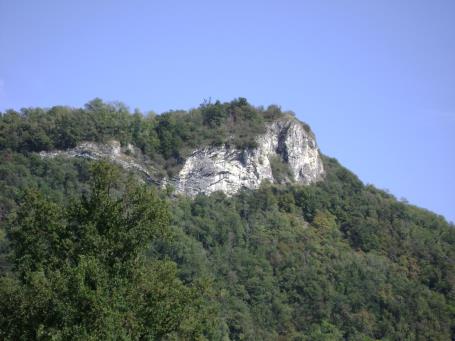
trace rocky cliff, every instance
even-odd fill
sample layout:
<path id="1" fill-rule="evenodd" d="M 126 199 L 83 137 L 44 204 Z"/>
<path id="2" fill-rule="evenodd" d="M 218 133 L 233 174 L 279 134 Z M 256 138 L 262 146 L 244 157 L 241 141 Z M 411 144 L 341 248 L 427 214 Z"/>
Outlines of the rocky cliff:
<path id="1" fill-rule="evenodd" d="M 140 151 L 131 145 L 122 148 L 119 142 L 113 140 L 107 144 L 102 144 L 91 142 L 82 143 L 75 148 L 64 151 L 40 152 L 41 157 L 80 157 L 92 159 L 106 159 L 121 166 L 126 169 L 138 172 L 149 181 L 163 185 L 170 184 L 174 186 L 177 193 L 193 196 L 199 193 L 209 194 L 216 191 L 222 191 L 228 195 L 232 195 L 243 188 L 253 189 L 258 188 L 264 180 L 274 183 L 282 181 L 308 184 L 318 181 L 323 177 L 324 171 L 318 148 L 314 136 L 305 125 L 294 118 L 288 118 L 278 120 L 266 126 L 266 132 L 256 137 L 256 147 L 242 150 L 225 145 L 219 146 L 203 147 L 194 151 L 184 162 L 183 166 L 177 176 L 172 179 L 158 179 L 154 167 L 142 159 Z M 287 170 L 284 180 L 277 178 L 273 165 L 277 162 Z"/>
<path id="2" fill-rule="evenodd" d="M 222 191 L 229 195 L 234 193 L 243 188 L 255 189 L 259 187 L 262 181 L 267 180 L 271 182 L 277 182 L 274 175 L 272 162 L 277 159 L 290 168 L 290 181 L 307 184 L 317 181 L 322 178 L 324 172 L 323 166 L 314 136 L 303 124 L 295 119 L 291 118 L 274 122 L 266 127 L 266 133 L 257 137 L 257 147 L 252 149 L 240 150 L 228 146 L 210 147 L 202 148 L 194 151 L 190 157 L 186 160 L 175 182 L 176 191 L 192 196 L 201 193 L 209 194 L 215 191 Z"/>

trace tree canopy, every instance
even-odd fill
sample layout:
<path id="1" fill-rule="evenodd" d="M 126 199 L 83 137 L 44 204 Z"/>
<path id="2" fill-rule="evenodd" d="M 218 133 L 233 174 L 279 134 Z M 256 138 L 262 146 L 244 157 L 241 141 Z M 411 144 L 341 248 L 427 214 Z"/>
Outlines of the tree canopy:
<path id="1" fill-rule="evenodd" d="M 4 276 L 0 279 L 0 335 L 2 339 L 18 340 L 23 339 L 82 340 L 119 339 L 159 339 L 173 332 L 193 337 L 201 333 L 204 317 L 198 316 L 202 287 L 186 285 L 178 279 L 176 264 L 170 261 L 146 260 L 145 253 L 152 241 L 166 239 L 169 221 L 169 214 L 166 203 L 158 197 L 154 191 L 132 183 L 116 184 L 116 169 L 105 163 L 95 165 L 89 193 L 82 196 L 67 206 L 50 201 L 38 192 L 31 190 L 27 192 L 17 211 L 11 216 L 8 228 L 13 265 L 13 272 Z"/>

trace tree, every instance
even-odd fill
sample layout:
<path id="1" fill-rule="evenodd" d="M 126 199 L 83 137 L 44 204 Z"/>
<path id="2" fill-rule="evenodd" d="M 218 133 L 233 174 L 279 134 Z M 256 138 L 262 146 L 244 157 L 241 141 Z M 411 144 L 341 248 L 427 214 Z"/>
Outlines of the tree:
<path id="1" fill-rule="evenodd" d="M 116 183 L 116 169 L 101 162 L 94 167 L 90 194 L 83 196 L 68 207 L 51 202 L 35 191 L 28 191 L 19 209 L 9 220 L 8 229 L 15 272 L 0 278 L 0 338 L 13 340 L 26 339 L 86 340 L 111 339 L 158 339 L 172 332 L 185 333 L 193 338 L 200 334 L 204 320 L 198 313 L 202 300 L 198 286 L 186 286 L 178 279 L 176 265 L 168 261 L 148 261 L 144 254 L 152 240 L 166 238 L 169 215 L 166 204 L 152 191 L 131 182 L 120 184 Z"/>

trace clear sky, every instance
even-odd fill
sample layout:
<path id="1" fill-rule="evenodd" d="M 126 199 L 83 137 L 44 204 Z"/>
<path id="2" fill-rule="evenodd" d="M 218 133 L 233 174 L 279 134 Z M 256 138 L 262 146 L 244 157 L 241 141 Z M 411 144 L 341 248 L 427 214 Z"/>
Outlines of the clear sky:
<path id="1" fill-rule="evenodd" d="M 96 96 L 108 101 L 120 100 L 132 108 L 162 112 L 169 109 L 190 109 L 208 98 L 224 100 L 245 96 L 253 105 L 280 104 L 283 109 L 292 110 L 315 130 L 322 153 L 336 158 L 366 182 L 391 191 L 397 197 L 444 215 L 450 220 L 455 220 L 455 0 L 393 0 L 235 1 L 122 1 L 0 0 L 0 110 L 33 106 L 47 107 L 59 104 L 79 107 Z"/>

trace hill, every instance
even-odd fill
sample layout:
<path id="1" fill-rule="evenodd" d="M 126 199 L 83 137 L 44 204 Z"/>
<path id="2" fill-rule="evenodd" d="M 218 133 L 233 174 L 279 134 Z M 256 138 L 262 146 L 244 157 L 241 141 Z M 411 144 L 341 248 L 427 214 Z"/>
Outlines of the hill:
<path id="1" fill-rule="evenodd" d="M 201 298 L 210 316 L 193 313 L 205 322 L 198 328 L 198 337 L 215 340 L 449 340 L 455 336 L 455 229 L 443 217 L 399 201 L 390 194 L 363 183 L 334 159 L 320 154 L 311 128 L 277 106 L 254 107 L 241 98 L 228 103 L 206 103 L 189 111 L 172 111 L 161 115 L 132 113 L 122 104 L 106 104 L 97 98 L 82 108 L 55 107 L 48 109 L 35 108 L 1 113 L 0 124 L 0 220 L 5 228 L 11 228 L 11 214 L 21 208 L 24 194 L 31 186 L 58 205 L 69 205 L 83 193 L 92 193 L 90 166 L 102 158 L 120 167 L 117 182 L 130 181 L 158 188 L 161 199 L 168 204 L 170 238 L 154 238 L 147 246 L 148 261 L 172 261 L 177 265 L 179 281 L 185 285 L 205 282 L 210 293 Z M 16 271 L 5 255 L 11 252 L 11 244 L 2 231 L 2 274 Z M 167 338 L 180 337 L 170 333 Z"/>

